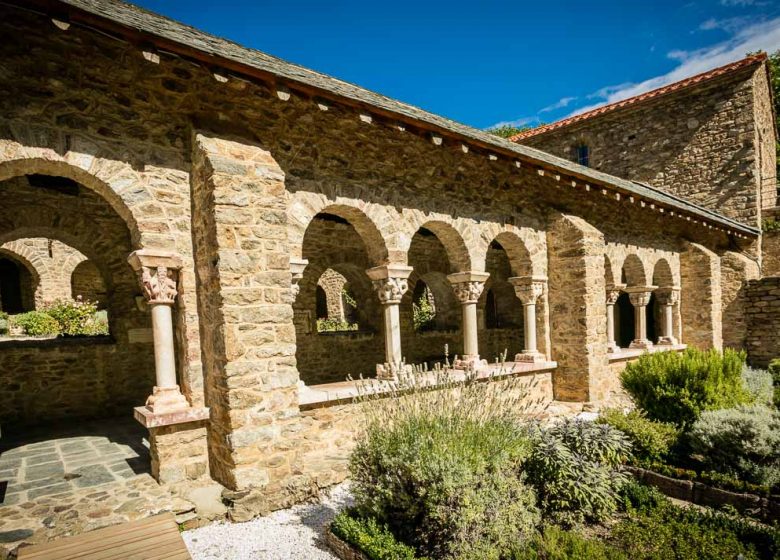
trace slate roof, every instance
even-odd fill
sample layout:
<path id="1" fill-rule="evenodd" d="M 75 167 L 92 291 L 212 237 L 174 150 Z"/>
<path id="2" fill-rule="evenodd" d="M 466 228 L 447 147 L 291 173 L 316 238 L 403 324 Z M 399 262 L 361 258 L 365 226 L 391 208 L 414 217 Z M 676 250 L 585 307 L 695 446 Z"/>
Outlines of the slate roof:
<path id="1" fill-rule="evenodd" d="M 24 8 L 44 7 L 50 15 L 64 12 L 71 22 L 100 29 L 108 21 L 111 33 L 124 32 L 141 34 L 154 43 L 162 42 L 160 49 L 174 52 L 180 47 L 187 51 L 193 49 L 212 58 L 215 65 L 239 66 L 295 83 L 350 101 L 370 112 L 372 108 L 447 136 L 452 136 L 518 160 L 542 167 L 592 185 L 599 185 L 631 195 L 673 211 L 691 215 L 734 232 L 752 236 L 760 235 L 760 230 L 656 189 L 585 167 L 530 147 L 524 146 L 431 113 L 380 94 L 212 35 L 133 5 L 115 0 L 14 0 Z"/>
<path id="2" fill-rule="evenodd" d="M 650 91 L 630 98 L 596 108 L 592 110 L 552 123 L 527 130 L 512 136 L 510 140 L 516 142 L 581 122 L 620 109 L 631 106 L 691 87 L 727 74 L 764 62 L 767 58 L 767 54 L 762 52 L 737 61 Z"/>

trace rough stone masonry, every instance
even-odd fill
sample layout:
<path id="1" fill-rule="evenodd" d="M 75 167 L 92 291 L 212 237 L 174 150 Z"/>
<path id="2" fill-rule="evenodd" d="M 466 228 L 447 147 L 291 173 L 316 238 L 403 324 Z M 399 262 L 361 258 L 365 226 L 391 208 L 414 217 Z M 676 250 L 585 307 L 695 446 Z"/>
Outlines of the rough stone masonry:
<path id="1" fill-rule="evenodd" d="M 0 246 L 38 237 L 62 242 L 94 263 L 103 283 L 111 337 L 97 346 L 94 341 L 0 342 L 0 423 L 11 428 L 119 411 L 132 414 L 149 429 L 152 473 L 163 483 L 186 484 L 213 480 L 224 486 L 233 519 L 243 519 L 306 499 L 346 476 L 346 460 L 361 423 L 348 374 L 392 378 L 406 363 L 443 360 L 446 344 L 452 364 L 485 370 L 505 350 L 513 374 L 529 381 L 528 400 L 601 404 L 617 394 L 619 365 L 647 351 L 743 344 L 754 332 L 743 313 L 751 305 L 743 285 L 760 274 L 761 236 L 756 220 L 764 199 L 748 194 L 750 173 L 734 173 L 733 203 L 705 207 L 709 182 L 697 182 L 695 200 L 685 200 L 689 178 L 669 172 L 654 187 L 581 165 L 538 150 L 499 139 L 379 95 L 216 38 L 129 5 L 102 0 L 32 1 L 1 5 L 2 60 L 0 94 Z M 739 85 L 719 86 L 708 134 L 729 136 L 717 123 L 724 110 L 745 126 L 771 115 L 771 106 L 737 101 L 764 86 L 766 60 L 758 58 L 733 75 Z M 318 332 L 317 290 L 322 276 L 343 276 L 357 303 L 355 332 Z M 424 329 L 415 328 L 412 308 L 422 293 L 430 297 L 436 315 Z M 628 333 L 628 344 L 616 345 L 616 333 Z M 669 141 L 686 143 L 690 137 L 675 133 Z M 674 103 L 697 103 L 693 94 Z"/>

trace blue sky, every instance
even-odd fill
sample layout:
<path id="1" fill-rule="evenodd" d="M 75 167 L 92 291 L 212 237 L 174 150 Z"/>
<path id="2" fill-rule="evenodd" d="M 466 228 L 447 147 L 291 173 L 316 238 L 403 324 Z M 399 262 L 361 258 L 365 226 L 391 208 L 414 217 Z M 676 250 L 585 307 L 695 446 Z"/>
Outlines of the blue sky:
<path id="1" fill-rule="evenodd" d="M 604 103 L 617 101 L 738 59 L 753 50 L 780 50 L 780 0 L 695 0 L 691 1 L 579 0 L 385 1 L 310 0 L 262 1 L 238 0 L 136 0 L 137 4 L 219 36 L 357 84 L 481 129 L 500 123 L 533 124 L 551 122 Z"/>

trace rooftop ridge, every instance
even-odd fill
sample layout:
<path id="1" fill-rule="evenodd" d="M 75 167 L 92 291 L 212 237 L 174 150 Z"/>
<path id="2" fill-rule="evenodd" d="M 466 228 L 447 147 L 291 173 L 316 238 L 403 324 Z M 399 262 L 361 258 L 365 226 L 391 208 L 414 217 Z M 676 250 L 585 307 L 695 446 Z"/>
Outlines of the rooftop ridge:
<path id="1" fill-rule="evenodd" d="M 764 51 L 730 63 L 681 80 L 626 99 L 598 107 L 589 111 L 548 124 L 527 130 L 512 136 L 509 140 L 515 142 L 572 125 L 597 116 L 640 103 L 682 90 L 767 60 L 767 55 Z"/>

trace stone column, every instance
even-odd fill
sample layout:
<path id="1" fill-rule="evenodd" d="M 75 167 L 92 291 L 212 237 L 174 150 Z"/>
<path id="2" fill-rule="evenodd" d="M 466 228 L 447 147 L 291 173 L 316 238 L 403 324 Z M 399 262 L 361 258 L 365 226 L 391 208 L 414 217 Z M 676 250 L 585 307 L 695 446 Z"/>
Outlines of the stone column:
<path id="1" fill-rule="evenodd" d="M 625 285 L 608 285 L 606 292 L 606 302 L 607 334 L 607 352 L 611 353 L 618 352 L 620 349 L 615 339 L 615 305 Z"/>
<path id="2" fill-rule="evenodd" d="M 175 412 L 188 409 L 190 404 L 181 392 L 177 383 L 176 374 L 172 310 L 177 294 L 177 281 L 178 271 L 182 265 L 180 257 L 172 253 L 150 250 L 137 250 L 129 256 L 128 261 L 139 276 L 144 295 L 151 312 L 155 361 L 156 384 L 151 395 L 147 400 L 146 407 L 154 414 Z"/>
<path id="3" fill-rule="evenodd" d="M 630 287 L 625 290 L 629 295 L 630 302 L 634 306 L 635 314 L 635 337 L 629 347 L 643 349 L 650 348 L 654 345 L 647 337 L 647 306 L 650 300 L 652 293 L 656 287 L 654 286 L 647 286 L 643 287 Z"/>
<path id="4" fill-rule="evenodd" d="M 521 300 L 524 310 L 524 348 L 522 353 L 516 354 L 515 362 L 525 362 L 538 363 L 546 361 L 546 357 L 537 350 L 536 304 L 539 297 L 543 295 L 547 282 L 547 277 L 526 276 L 509 278 L 509 283 L 513 285 L 517 297 Z"/>
<path id="5" fill-rule="evenodd" d="M 384 266 L 376 267 L 366 271 L 378 296 L 383 307 L 385 336 L 385 364 L 377 364 L 377 379 L 393 380 L 403 365 L 403 357 L 401 347 L 401 340 L 399 307 L 402 298 L 408 287 L 408 278 L 412 271 L 412 267 L 396 264 L 392 264 Z"/>
<path id="6" fill-rule="evenodd" d="M 484 272 L 467 271 L 448 275 L 448 279 L 453 287 L 456 297 L 462 306 L 462 325 L 464 340 L 464 349 L 463 356 L 454 362 L 454 367 L 461 369 L 477 368 L 487 365 L 486 360 L 480 360 L 478 346 L 477 303 L 489 274 Z"/>
<path id="7" fill-rule="evenodd" d="M 292 301 L 295 301 L 300 291 L 300 282 L 303 277 L 303 273 L 306 267 L 310 262 L 306 259 L 299 259 L 290 257 L 290 268 L 292 277 L 291 282 L 291 287 Z"/>
<path id="8" fill-rule="evenodd" d="M 663 287 L 656 290 L 656 296 L 660 305 L 662 306 L 662 333 L 658 340 L 658 345 L 675 345 L 679 343 L 674 335 L 673 316 L 674 308 L 679 301 L 679 297 L 680 287 Z"/>

